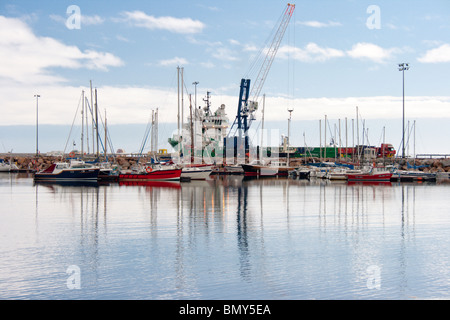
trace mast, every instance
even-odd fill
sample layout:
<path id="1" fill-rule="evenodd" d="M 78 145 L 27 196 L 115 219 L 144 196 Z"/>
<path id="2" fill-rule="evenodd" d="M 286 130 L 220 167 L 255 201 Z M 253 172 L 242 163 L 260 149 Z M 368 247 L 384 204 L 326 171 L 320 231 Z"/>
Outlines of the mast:
<path id="1" fill-rule="evenodd" d="M 88 103 L 89 105 L 88 99 L 86 96 L 84 100 L 85 104 L 85 112 L 86 130 L 86 140 L 87 152 L 88 156 L 90 152 L 89 135 L 89 130 L 88 113 Z"/>
<path id="2" fill-rule="evenodd" d="M 356 124 L 357 140 L 356 144 L 357 150 L 357 154 L 358 162 L 359 164 L 360 156 L 359 139 L 359 125 L 358 110 L 358 106 L 356 106 Z"/>
<path id="3" fill-rule="evenodd" d="M 92 123 L 94 124 L 94 119 L 92 113 L 92 109 L 94 105 L 93 100 L 92 79 L 91 81 L 90 79 L 90 92 L 91 100 L 90 104 L 92 119 Z M 94 139 L 94 125 L 92 127 L 92 147 L 93 153 L 95 152 Z"/>
<path id="4" fill-rule="evenodd" d="M 85 103 L 84 90 L 82 90 L 82 108 L 81 115 L 82 121 L 81 138 L 81 154 L 83 157 L 84 153 L 84 113 Z"/>
<path id="5" fill-rule="evenodd" d="M 96 142 L 97 148 L 96 153 L 97 161 L 99 158 L 99 140 L 98 123 L 98 113 L 97 96 L 97 89 L 95 89 L 95 116 L 96 138 Z"/>
<path id="6" fill-rule="evenodd" d="M 320 162 L 322 162 L 322 138 L 321 123 L 321 119 L 319 119 L 319 154 Z M 305 151 L 306 153 L 306 150 Z"/>
<path id="7" fill-rule="evenodd" d="M 345 133 L 346 137 L 345 150 L 345 158 L 347 162 L 348 150 L 348 130 L 347 121 L 347 117 L 345 117 Z"/>
<path id="8" fill-rule="evenodd" d="M 324 158 L 326 162 L 327 154 L 327 142 L 326 138 L 327 120 L 327 115 L 325 115 L 324 128 Z"/>
<path id="9" fill-rule="evenodd" d="M 265 102 L 265 93 L 263 96 L 263 101 L 262 116 L 262 120 L 261 137 L 261 141 L 260 146 L 261 144 L 260 150 L 260 152 L 259 157 L 261 161 L 263 157 L 263 144 L 264 126 L 264 120 Z"/>
<path id="10" fill-rule="evenodd" d="M 156 123 L 155 129 L 156 127 L 155 134 L 155 152 L 158 152 L 158 146 L 159 128 L 159 108 L 156 108 L 155 119 L 155 125 Z"/>
<path id="11" fill-rule="evenodd" d="M 181 129 L 181 133 L 183 136 L 184 118 L 184 67 L 181 67 L 181 125 L 180 123 Z"/>
<path id="12" fill-rule="evenodd" d="M 105 111 L 105 143 L 104 150 L 105 162 L 107 159 L 107 121 L 106 108 Z"/>
<path id="13" fill-rule="evenodd" d="M 178 128 L 178 141 L 180 144 L 180 78 L 180 68 L 178 65 L 177 70 L 177 81 L 178 99 L 178 112 L 177 116 Z"/>
<path id="14" fill-rule="evenodd" d="M 192 103 L 191 99 L 191 95 L 189 95 L 190 107 L 190 130 L 191 148 L 191 163 L 195 162 L 194 161 L 194 137 L 193 120 Z"/>

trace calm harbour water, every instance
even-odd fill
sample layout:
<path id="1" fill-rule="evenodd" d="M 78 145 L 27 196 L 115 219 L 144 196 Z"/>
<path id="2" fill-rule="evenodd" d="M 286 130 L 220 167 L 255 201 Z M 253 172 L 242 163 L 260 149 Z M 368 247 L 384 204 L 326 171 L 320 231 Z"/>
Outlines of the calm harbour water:
<path id="1" fill-rule="evenodd" d="M 408 183 L 383 185 L 366 185 L 314 180 L 273 179 L 243 180 L 242 176 L 213 177 L 211 181 L 197 181 L 156 185 L 86 185 L 34 184 L 32 177 L 26 174 L 1 174 L 0 179 L 0 299 L 259 299 L 450 299 L 450 182 L 440 182 L 429 184 Z"/>

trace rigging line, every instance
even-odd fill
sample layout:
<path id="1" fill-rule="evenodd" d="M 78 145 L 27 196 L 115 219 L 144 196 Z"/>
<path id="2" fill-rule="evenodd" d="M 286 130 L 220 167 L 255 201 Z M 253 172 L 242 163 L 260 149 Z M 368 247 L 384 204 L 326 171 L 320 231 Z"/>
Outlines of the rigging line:
<path id="1" fill-rule="evenodd" d="M 82 95 L 81 93 L 80 97 L 75 115 L 73 119 L 70 131 L 67 139 L 66 144 L 64 148 L 63 154 L 67 153 L 66 152 L 67 146 L 70 139 L 73 127 L 77 116 L 80 105 L 82 99 Z"/>
<path id="2" fill-rule="evenodd" d="M 295 57 L 296 39 L 296 11 L 294 11 L 293 15 L 294 20 L 292 25 L 291 23 L 293 30 L 293 43 L 292 47 L 294 51 L 293 50 L 293 54 L 292 63 L 293 63 L 292 70 L 292 78 L 293 76 L 292 83 L 292 97 L 294 100 L 295 96 L 295 64 L 296 60 Z"/>
<path id="3" fill-rule="evenodd" d="M 149 120 L 147 124 L 143 139 L 141 143 L 140 151 L 139 149 L 140 154 L 142 154 L 143 150 L 145 147 L 146 142 L 150 131 L 152 126 L 151 120 Z"/>
<path id="4" fill-rule="evenodd" d="M 255 73 L 258 71 L 254 70 L 257 66 L 261 64 L 260 61 L 265 59 L 265 51 L 269 49 L 270 45 L 271 42 L 278 29 L 279 24 L 280 25 L 285 13 L 283 12 L 279 17 L 277 21 L 274 25 L 271 31 L 271 32 L 264 42 L 257 54 L 252 61 L 248 70 L 243 77 L 247 78 L 251 78 L 250 75 Z"/>

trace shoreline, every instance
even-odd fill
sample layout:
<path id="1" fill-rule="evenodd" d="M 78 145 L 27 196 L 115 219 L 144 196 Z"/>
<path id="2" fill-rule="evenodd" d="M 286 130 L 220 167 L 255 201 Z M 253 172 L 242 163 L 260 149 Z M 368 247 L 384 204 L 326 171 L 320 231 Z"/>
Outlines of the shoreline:
<path id="1" fill-rule="evenodd" d="M 19 168 L 13 171 L 20 172 L 33 172 L 37 170 L 43 170 L 55 162 L 62 162 L 71 159 L 68 154 L 64 157 L 59 156 L 43 155 L 39 156 L 36 160 L 35 154 L 0 154 L 0 158 L 9 163 L 11 159 L 17 166 Z M 380 165 L 384 163 L 389 164 L 398 164 L 398 169 L 403 170 L 411 170 L 408 165 L 412 166 L 414 165 L 418 167 L 417 170 L 427 173 L 450 172 L 450 158 L 443 158 L 429 159 L 422 158 L 410 159 L 395 158 L 391 159 L 385 159 L 384 162 L 382 158 L 376 159 L 376 164 Z M 124 170 L 129 169 L 139 161 L 142 162 L 146 162 L 151 160 L 152 156 L 148 154 L 140 156 L 126 155 L 120 155 L 110 156 L 111 159 Z M 291 158 L 289 163 L 293 166 L 299 166 L 312 162 L 320 162 L 320 159 L 316 158 L 307 158 L 305 162 L 304 158 Z M 322 159 L 323 162 L 335 162 L 335 158 L 329 158 L 327 159 Z M 93 161 L 96 157 L 92 155 L 86 158 L 87 161 Z M 285 158 L 281 158 L 278 160 L 286 160 Z"/>

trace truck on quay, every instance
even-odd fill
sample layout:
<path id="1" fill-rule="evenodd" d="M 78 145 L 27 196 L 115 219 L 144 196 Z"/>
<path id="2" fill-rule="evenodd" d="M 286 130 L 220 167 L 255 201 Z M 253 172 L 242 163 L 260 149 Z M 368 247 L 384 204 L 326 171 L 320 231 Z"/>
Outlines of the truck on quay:
<path id="1" fill-rule="evenodd" d="M 285 157 L 289 154 L 289 158 L 304 158 L 302 157 L 311 158 L 328 158 L 351 159 L 357 157 L 368 159 L 387 158 L 394 158 L 396 154 L 396 151 L 392 144 L 384 143 L 378 147 L 365 145 L 360 145 L 353 147 L 324 146 L 320 147 L 303 147 L 275 148 L 267 147 L 267 155 L 269 156 L 274 152 L 278 152 L 279 157 Z"/>

